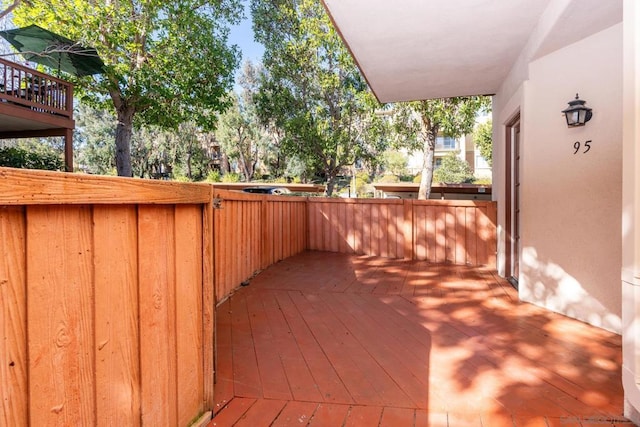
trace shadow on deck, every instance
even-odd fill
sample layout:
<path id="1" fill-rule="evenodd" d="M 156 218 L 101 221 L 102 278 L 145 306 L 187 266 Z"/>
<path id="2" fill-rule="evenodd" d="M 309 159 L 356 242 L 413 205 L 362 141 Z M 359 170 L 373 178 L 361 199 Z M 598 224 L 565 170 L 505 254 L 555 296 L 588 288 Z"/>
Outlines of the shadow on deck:
<path id="1" fill-rule="evenodd" d="M 208 426 L 270 426 L 299 425 L 324 426 L 527 426 L 634 425 L 623 418 L 623 392 L 621 382 L 621 337 L 517 300 L 517 294 L 505 280 L 484 269 L 318 252 L 307 252 L 271 266 L 217 307 L 217 379 L 215 391 L 217 413 Z"/>

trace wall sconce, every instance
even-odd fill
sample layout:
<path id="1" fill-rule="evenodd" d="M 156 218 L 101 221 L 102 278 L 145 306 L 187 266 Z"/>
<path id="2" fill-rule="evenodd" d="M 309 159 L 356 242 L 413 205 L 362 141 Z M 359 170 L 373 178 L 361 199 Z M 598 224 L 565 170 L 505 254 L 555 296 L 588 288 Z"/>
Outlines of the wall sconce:
<path id="1" fill-rule="evenodd" d="M 575 99 L 569 102 L 569 107 L 562 111 L 566 118 L 567 126 L 570 127 L 575 127 L 584 126 L 592 117 L 592 109 L 585 106 L 586 101 L 580 99 L 577 93 Z"/>

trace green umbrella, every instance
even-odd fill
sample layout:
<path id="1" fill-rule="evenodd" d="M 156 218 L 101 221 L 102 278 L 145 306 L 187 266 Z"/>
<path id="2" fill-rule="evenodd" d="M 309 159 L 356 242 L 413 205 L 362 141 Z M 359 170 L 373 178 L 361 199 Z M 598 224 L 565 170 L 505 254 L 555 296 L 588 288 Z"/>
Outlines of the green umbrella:
<path id="1" fill-rule="evenodd" d="M 0 31 L 0 35 L 4 38 L 29 61 L 35 62 L 59 71 L 61 70 L 78 77 L 102 73 L 104 64 L 98 55 L 95 49 L 81 46 L 77 43 L 71 40 L 35 25 L 31 25 L 26 27 Z"/>

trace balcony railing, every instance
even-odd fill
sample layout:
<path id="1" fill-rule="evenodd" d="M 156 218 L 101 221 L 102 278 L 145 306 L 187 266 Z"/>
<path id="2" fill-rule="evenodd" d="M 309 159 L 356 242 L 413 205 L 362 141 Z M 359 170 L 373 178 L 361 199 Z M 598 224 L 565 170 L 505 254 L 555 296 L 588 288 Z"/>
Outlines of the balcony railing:
<path id="1" fill-rule="evenodd" d="M 73 110 L 73 84 L 10 61 L 0 58 L 0 102 L 21 106 L 31 110 L 71 118 Z"/>

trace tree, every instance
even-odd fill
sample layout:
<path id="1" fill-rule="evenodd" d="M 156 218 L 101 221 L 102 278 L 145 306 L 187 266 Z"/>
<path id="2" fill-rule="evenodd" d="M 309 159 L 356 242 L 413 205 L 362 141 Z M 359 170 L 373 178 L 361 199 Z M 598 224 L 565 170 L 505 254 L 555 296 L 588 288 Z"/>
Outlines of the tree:
<path id="1" fill-rule="evenodd" d="M 423 154 L 423 161 L 418 198 L 424 200 L 429 198 L 433 178 L 435 145 L 437 136 L 441 134 L 452 137 L 458 137 L 472 131 L 475 122 L 477 113 L 489 107 L 489 98 L 480 96 L 466 97 L 447 98 L 399 103 L 395 104 L 393 117 L 397 139 L 396 144 L 414 149 L 421 149 Z"/>
<path id="2" fill-rule="evenodd" d="M 490 166 L 492 165 L 492 131 L 493 129 L 491 120 L 480 124 L 475 128 L 473 137 L 476 145 L 479 149 L 480 153 Z"/>
<path id="3" fill-rule="evenodd" d="M 76 157 L 74 163 L 86 172 L 103 175 L 111 175 L 116 173 L 115 156 L 115 143 L 114 139 L 117 122 L 115 115 L 110 111 L 97 109 L 83 104 L 79 104 L 76 116 L 76 127 L 74 138 L 78 144 L 78 149 L 73 151 Z"/>
<path id="4" fill-rule="evenodd" d="M 457 152 L 450 152 L 443 158 L 440 166 L 434 171 L 433 180 L 434 182 L 445 183 L 453 183 L 457 184 L 464 183 L 469 183 L 473 182 L 475 178 L 468 162 L 459 158 Z"/>
<path id="5" fill-rule="evenodd" d="M 242 105 L 239 98 L 234 92 L 230 94 L 233 100 L 231 107 L 221 116 L 219 126 L 216 132 L 216 138 L 220 143 L 223 150 L 230 160 L 237 162 L 245 181 L 251 181 L 254 175 L 260 151 L 261 140 L 263 137 L 258 126 L 257 120 L 252 117 L 248 107 Z"/>
<path id="6" fill-rule="evenodd" d="M 0 148 L 0 166 L 18 168 L 51 170 L 58 171 L 65 169 L 61 151 L 41 140 L 26 139 L 18 141 L 14 144 L 6 146 Z"/>
<path id="7" fill-rule="evenodd" d="M 166 129 L 176 129 L 180 123 L 192 121 L 205 130 L 213 129 L 218 113 L 227 107 L 224 97 L 233 84 L 233 72 L 238 63 L 238 48 L 227 46 L 228 24 L 237 22 L 241 14 L 240 0 L 184 0 L 177 2 L 153 0 L 122 2 L 110 0 L 95 2 L 60 0 L 34 0 L 22 3 L 13 11 L 15 23 L 19 25 L 37 24 L 52 31 L 96 48 L 105 63 L 104 75 L 71 80 L 76 84 L 81 100 L 114 111 L 117 118 L 115 137 L 117 175 L 131 176 L 131 140 L 135 122 L 141 125 L 156 125 Z"/>
<path id="8" fill-rule="evenodd" d="M 264 148 L 268 140 L 265 130 L 260 124 L 255 110 L 254 97 L 257 91 L 260 69 L 248 61 L 243 64 L 243 71 L 239 79 L 242 89 L 240 94 L 232 93 L 228 96 L 232 98 L 231 106 L 220 118 L 220 122 L 215 136 L 229 160 L 237 162 L 245 181 L 252 181 L 255 173 L 258 162 L 265 152 Z"/>
<path id="9" fill-rule="evenodd" d="M 383 153 L 383 158 L 382 162 L 385 170 L 390 173 L 399 177 L 405 175 L 407 172 L 407 156 L 403 153 L 399 151 L 393 150 L 389 150 Z"/>
<path id="10" fill-rule="evenodd" d="M 16 8 L 20 5 L 20 3 L 30 4 L 32 2 L 25 0 L 1 0 L 0 3 L 0 19 L 1 19 L 8 15 Z"/>
<path id="11" fill-rule="evenodd" d="M 251 4 L 256 40 L 265 45 L 264 65 L 265 71 L 256 103 L 263 123 L 271 123 L 283 131 L 282 148 L 285 155 L 297 158 L 305 164 L 308 170 L 314 171 L 326 181 L 327 195 L 332 194 L 338 176 L 346 166 L 352 165 L 356 160 L 371 157 L 371 147 L 382 143 L 381 130 L 383 121 L 373 113 L 379 107 L 320 2 L 313 0 L 276 0 L 272 1 L 252 0 Z"/>

